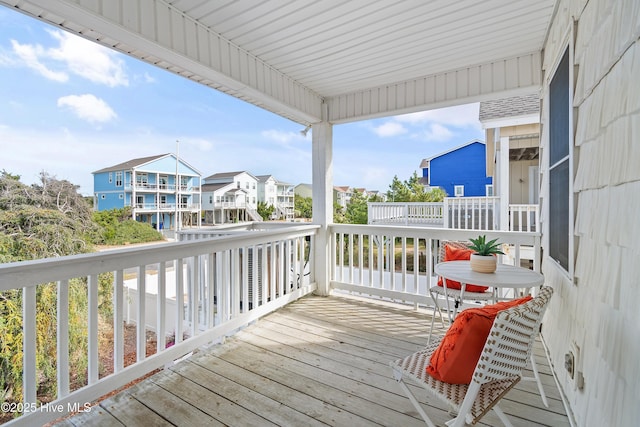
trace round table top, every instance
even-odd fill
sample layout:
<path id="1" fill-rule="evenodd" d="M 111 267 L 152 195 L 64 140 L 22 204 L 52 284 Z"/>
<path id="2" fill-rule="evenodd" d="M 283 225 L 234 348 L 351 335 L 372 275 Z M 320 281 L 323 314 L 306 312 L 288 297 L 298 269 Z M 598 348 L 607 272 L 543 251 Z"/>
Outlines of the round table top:
<path id="1" fill-rule="evenodd" d="M 435 272 L 440 276 L 463 283 L 501 288 L 528 288 L 542 285 L 544 282 L 544 276 L 540 273 L 529 269 L 503 264 L 498 264 L 495 272 L 491 273 L 480 273 L 471 270 L 469 261 L 448 261 L 439 263 L 435 267 Z"/>

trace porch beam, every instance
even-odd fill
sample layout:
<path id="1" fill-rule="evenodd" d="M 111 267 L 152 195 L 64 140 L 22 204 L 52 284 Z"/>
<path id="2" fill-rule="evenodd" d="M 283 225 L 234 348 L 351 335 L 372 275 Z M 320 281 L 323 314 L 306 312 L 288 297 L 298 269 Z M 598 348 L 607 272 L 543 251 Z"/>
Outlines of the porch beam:
<path id="1" fill-rule="evenodd" d="M 321 295 L 329 295 L 329 258 L 330 240 L 328 227 L 333 221 L 333 173 L 332 150 L 332 125 L 325 121 L 312 125 L 312 201 L 313 223 L 321 226 L 314 241 L 315 245 L 314 252 L 315 277 L 318 287 L 317 292 Z"/>
<path id="2" fill-rule="evenodd" d="M 509 152 L 510 139 L 509 136 L 501 136 L 499 141 L 500 147 L 498 156 L 499 168 L 498 167 L 499 173 L 498 177 L 499 181 L 500 211 L 500 220 L 499 229 L 504 231 L 509 230 L 509 217 L 510 189 L 509 182 L 510 175 Z"/>
<path id="3" fill-rule="evenodd" d="M 502 98 L 533 93 L 541 88 L 541 51 L 508 59 L 495 61 L 450 71 L 418 77 L 414 79 L 371 88 L 325 99 L 329 107 L 329 122 L 336 124 L 440 108 L 491 99 Z"/>

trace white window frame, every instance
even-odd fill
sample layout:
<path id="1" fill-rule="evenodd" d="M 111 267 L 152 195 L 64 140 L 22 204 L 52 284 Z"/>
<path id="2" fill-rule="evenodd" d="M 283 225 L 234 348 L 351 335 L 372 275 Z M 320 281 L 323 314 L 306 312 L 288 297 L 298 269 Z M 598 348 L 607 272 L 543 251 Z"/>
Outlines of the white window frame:
<path id="1" fill-rule="evenodd" d="M 574 107 L 572 103 L 575 90 L 574 79 L 574 46 L 570 35 L 576 33 L 573 24 L 565 37 L 566 42 L 560 50 L 546 82 L 546 92 L 548 101 L 546 112 L 547 134 L 549 147 L 547 151 L 551 153 L 550 120 L 550 101 L 550 88 L 551 82 L 555 76 L 565 54 L 568 50 L 569 109 L 568 115 L 569 129 L 569 141 L 568 154 L 551 165 L 550 153 L 546 158 L 547 164 L 547 172 L 549 176 L 547 188 L 548 204 L 546 202 L 547 222 L 552 221 L 551 208 L 552 203 L 550 191 L 550 176 L 553 169 L 568 160 L 569 177 L 568 182 L 568 233 L 567 237 L 568 241 L 567 266 L 563 266 L 560 261 L 552 257 L 551 239 L 558 236 L 552 236 L 550 224 L 547 228 L 549 249 L 545 251 L 549 260 L 556 264 L 558 269 L 566 274 L 569 280 L 574 284 L 575 260 L 575 247 L 576 241 L 574 233 L 575 219 L 575 198 L 573 184 L 574 172 L 574 146 L 575 142 L 574 129 Z"/>
<path id="2" fill-rule="evenodd" d="M 108 177 L 108 181 L 110 184 L 113 183 L 113 173 L 111 172 L 109 172 Z"/>
<path id="3" fill-rule="evenodd" d="M 116 187 L 120 187 L 123 186 L 123 172 L 121 171 L 117 171 L 115 174 L 115 185 Z"/>
<path id="4" fill-rule="evenodd" d="M 486 185 L 485 186 L 485 195 L 488 197 L 493 197 L 495 193 L 494 192 L 494 188 L 493 184 L 488 184 Z"/>
<path id="5" fill-rule="evenodd" d="M 454 197 L 464 197 L 464 185 L 454 185 Z"/>

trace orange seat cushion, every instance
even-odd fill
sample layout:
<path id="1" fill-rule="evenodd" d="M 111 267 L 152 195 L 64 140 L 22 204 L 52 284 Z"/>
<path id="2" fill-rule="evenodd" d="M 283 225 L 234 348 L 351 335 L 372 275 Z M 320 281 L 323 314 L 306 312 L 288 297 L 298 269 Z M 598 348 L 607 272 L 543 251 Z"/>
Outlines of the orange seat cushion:
<path id="1" fill-rule="evenodd" d="M 471 255 L 474 251 L 470 249 L 466 249 L 456 248 L 446 244 L 445 249 L 445 257 L 444 261 L 469 260 Z M 467 284 L 464 290 L 471 292 L 485 292 L 489 287 L 479 285 Z M 454 289 L 461 290 L 461 283 L 453 280 L 447 279 L 446 283 L 448 289 Z M 437 284 L 439 286 L 443 286 L 443 281 L 442 277 L 440 277 Z"/>
<path id="2" fill-rule="evenodd" d="M 461 311 L 456 318 L 439 345 L 432 355 L 429 365 L 426 369 L 428 374 L 441 381 L 453 384 L 469 384 L 495 318 L 498 312 L 531 300 L 531 295 L 517 300 L 501 302 L 479 308 L 472 308 Z"/>

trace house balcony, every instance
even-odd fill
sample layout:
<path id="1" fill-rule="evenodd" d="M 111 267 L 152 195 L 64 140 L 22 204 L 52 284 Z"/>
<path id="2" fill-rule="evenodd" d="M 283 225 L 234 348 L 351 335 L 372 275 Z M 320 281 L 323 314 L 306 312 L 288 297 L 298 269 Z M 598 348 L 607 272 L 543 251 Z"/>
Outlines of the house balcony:
<path id="1" fill-rule="evenodd" d="M 136 190 L 136 192 L 145 193 L 145 192 L 152 193 L 160 192 L 161 193 L 176 193 L 176 184 L 166 184 L 144 183 L 137 183 L 133 185 L 129 184 L 125 184 L 125 190 L 130 191 Z M 189 187 L 185 185 L 178 186 L 178 191 L 181 193 L 190 193 L 198 191 L 198 187 Z"/>
<path id="2" fill-rule="evenodd" d="M 388 362 L 418 349 L 426 343 L 431 312 L 428 285 L 432 283 L 437 241 L 447 239 L 464 240 L 477 234 L 472 231 L 437 228 L 332 224 L 324 237 L 319 226 L 257 223 L 209 233 L 203 230 L 186 231 L 182 241 L 144 247 L 0 265 L 0 291 L 21 291 L 23 308 L 23 381 L 25 414 L 11 421 L 11 425 L 39 425 L 59 418 L 70 409 L 82 409 L 133 380 L 159 370 L 153 377 L 103 401 L 62 424 L 119 420 L 126 425 L 136 424 L 136 420 L 163 420 L 180 424 L 181 417 L 211 423 L 263 425 L 267 422 L 283 425 L 326 423 L 336 425 L 381 423 L 385 425 L 419 425 L 421 420 L 392 378 Z M 38 403 L 36 287 L 43 283 L 53 283 L 57 286 L 56 355 L 57 367 L 56 398 L 44 407 Z M 535 351 L 551 407 L 543 407 L 534 382 L 523 382 L 507 396 L 506 412 L 529 425 L 570 425 L 549 368 L 541 342 Z M 88 296 L 86 382 L 72 386 L 74 370 L 69 358 L 69 285 L 71 281 L 83 285 Z M 98 281 L 105 279 L 112 282 L 113 338 L 110 342 L 112 371 L 102 372 L 100 354 Z M 522 246 L 534 247 L 533 269 L 540 270 L 540 237 L 538 233 L 493 231 L 485 233 L 513 248 L 500 261 L 518 265 Z M 126 324 L 135 324 L 135 359 L 125 354 Z M 447 419 L 446 408 L 430 400 L 428 406 L 438 420 Z M 329 242 L 328 258 L 320 256 L 317 248 L 321 241 Z M 157 336 L 154 351 L 147 353 L 148 332 Z M 323 285 L 316 280 L 324 275 L 329 280 Z M 310 296 L 314 292 L 332 297 Z"/>
<path id="3" fill-rule="evenodd" d="M 170 212 L 176 210 L 176 203 L 136 203 L 134 206 L 137 213 L 144 212 L 148 212 L 165 211 Z M 187 203 L 180 203 L 177 207 L 180 211 L 199 212 L 201 205 L 197 203 L 185 204 Z"/>
<path id="4" fill-rule="evenodd" d="M 248 205 L 246 202 L 242 201 L 230 201 L 226 202 L 215 202 L 214 204 L 214 208 L 217 209 L 243 209 L 247 207 Z"/>

